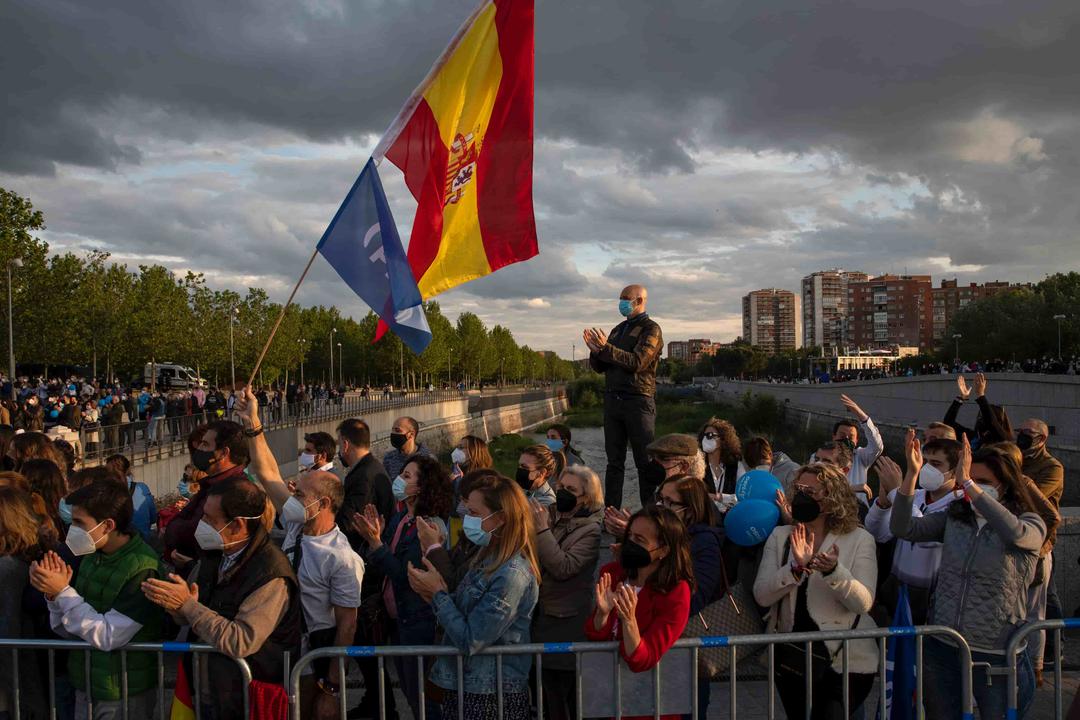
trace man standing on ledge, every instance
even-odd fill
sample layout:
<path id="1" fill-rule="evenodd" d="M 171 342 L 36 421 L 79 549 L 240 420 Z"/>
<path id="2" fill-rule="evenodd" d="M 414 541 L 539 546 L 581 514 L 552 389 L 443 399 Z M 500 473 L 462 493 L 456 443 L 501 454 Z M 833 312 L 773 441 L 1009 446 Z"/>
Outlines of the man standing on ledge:
<path id="1" fill-rule="evenodd" d="M 609 337 L 597 328 L 585 329 L 583 338 L 590 351 L 590 365 L 597 372 L 605 374 L 604 425 L 607 466 L 605 480 L 605 503 L 609 506 L 622 507 L 626 448 L 629 441 L 639 476 L 639 491 L 643 505 L 652 501 L 653 488 L 644 481 L 648 464 L 646 446 L 653 441 L 655 421 L 655 375 L 663 344 L 660 326 L 646 313 L 647 291 L 642 285 L 630 285 L 620 293 L 619 311 L 626 319 L 613 329 Z"/>

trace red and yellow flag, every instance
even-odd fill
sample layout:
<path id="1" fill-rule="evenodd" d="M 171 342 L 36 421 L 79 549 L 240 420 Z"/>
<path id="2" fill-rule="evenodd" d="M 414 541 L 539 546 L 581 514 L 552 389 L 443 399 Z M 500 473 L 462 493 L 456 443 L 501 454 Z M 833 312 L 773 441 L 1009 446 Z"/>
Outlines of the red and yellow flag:
<path id="1" fill-rule="evenodd" d="M 532 195 L 534 61 L 534 0 L 487 0 L 470 16 L 398 116 L 373 154 L 376 160 L 384 156 L 403 171 L 406 183 L 418 204 L 408 251 L 408 259 L 424 299 L 538 254 Z"/>

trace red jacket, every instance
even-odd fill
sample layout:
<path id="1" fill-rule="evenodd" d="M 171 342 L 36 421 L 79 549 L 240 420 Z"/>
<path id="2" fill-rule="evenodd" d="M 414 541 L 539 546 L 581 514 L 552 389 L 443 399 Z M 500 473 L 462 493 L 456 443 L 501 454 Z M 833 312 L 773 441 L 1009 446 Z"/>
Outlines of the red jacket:
<path id="1" fill-rule="evenodd" d="M 626 655 L 621 643 L 618 651 L 631 671 L 638 673 L 652 669 L 682 634 L 688 620 L 691 594 L 688 582 L 681 581 L 669 593 L 661 593 L 647 585 L 639 591 L 635 614 L 641 638 L 639 645 L 631 655 Z M 622 640 L 622 628 L 617 622 L 617 613 L 613 610 L 603 628 L 595 630 L 592 615 L 586 621 L 585 632 L 588 640 L 597 641 Z M 610 574 L 613 586 L 625 579 L 625 573 L 619 562 L 612 562 L 602 568 L 599 575 Z"/>

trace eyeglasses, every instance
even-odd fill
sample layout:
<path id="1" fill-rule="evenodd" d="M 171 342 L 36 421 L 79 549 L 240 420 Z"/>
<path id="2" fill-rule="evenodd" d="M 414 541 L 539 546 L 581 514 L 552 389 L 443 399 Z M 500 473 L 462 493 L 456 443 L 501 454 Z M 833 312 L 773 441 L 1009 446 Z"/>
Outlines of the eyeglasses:
<path id="1" fill-rule="evenodd" d="M 677 502 L 660 496 L 656 504 L 671 510 L 683 509 L 687 506 L 683 503 Z"/>
<path id="2" fill-rule="evenodd" d="M 708 432 L 704 433 L 703 438 L 708 439 L 717 439 L 719 438 L 719 434 L 715 432 Z"/>

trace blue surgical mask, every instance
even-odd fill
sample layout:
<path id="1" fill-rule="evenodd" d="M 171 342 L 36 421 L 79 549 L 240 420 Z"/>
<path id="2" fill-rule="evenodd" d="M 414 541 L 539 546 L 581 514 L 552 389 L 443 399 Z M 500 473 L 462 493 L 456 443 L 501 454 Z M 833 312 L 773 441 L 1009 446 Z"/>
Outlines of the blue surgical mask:
<path id="1" fill-rule="evenodd" d="M 177 488 L 179 493 L 181 497 L 186 498 L 190 498 L 190 494 L 189 483 L 185 480 L 181 480 L 178 484 Z"/>
<path id="2" fill-rule="evenodd" d="M 483 547 L 489 545 L 492 536 L 491 532 L 483 529 L 482 524 L 490 515 L 483 518 L 472 515 L 466 515 L 463 519 L 463 530 L 467 539 L 474 544 Z"/>
<path id="3" fill-rule="evenodd" d="M 404 503 L 409 496 L 406 491 L 406 480 L 400 475 L 398 475 L 393 482 L 392 487 L 392 492 L 396 500 Z"/>
<path id="4" fill-rule="evenodd" d="M 61 499 L 58 506 L 59 515 L 64 524 L 70 526 L 72 523 L 72 509 L 70 505 L 65 499 Z"/>
<path id="5" fill-rule="evenodd" d="M 624 317 L 629 317 L 633 309 L 633 304 L 631 300 L 624 299 L 620 299 L 619 304 L 619 310 L 620 314 Z"/>
<path id="6" fill-rule="evenodd" d="M 553 439 L 549 438 L 545 440 L 545 445 L 553 452 L 561 452 L 565 449 L 564 441 L 560 439 Z"/>

